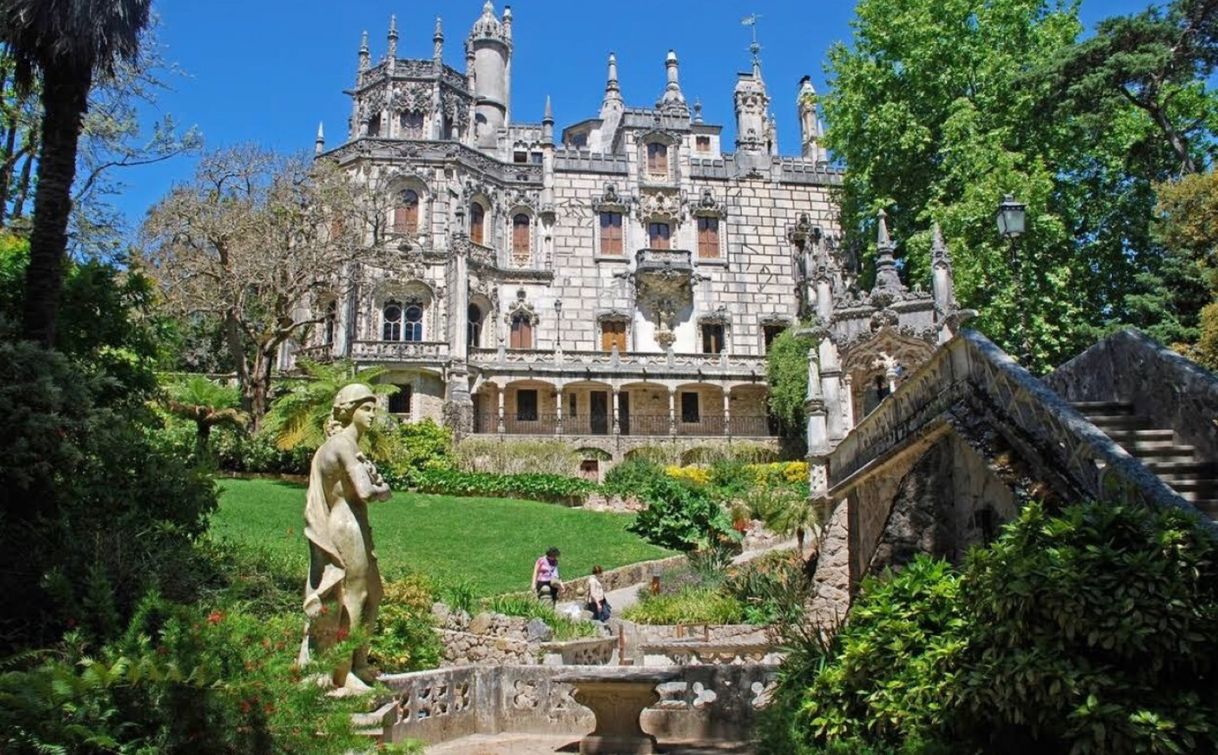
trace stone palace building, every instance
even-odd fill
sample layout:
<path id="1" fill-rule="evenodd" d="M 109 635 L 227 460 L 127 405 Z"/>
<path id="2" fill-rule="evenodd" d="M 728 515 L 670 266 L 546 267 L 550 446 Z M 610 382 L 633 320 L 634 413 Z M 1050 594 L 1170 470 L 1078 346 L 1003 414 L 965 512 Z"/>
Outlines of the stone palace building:
<path id="1" fill-rule="evenodd" d="M 431 58 L 399 58 L 397 26 L 391 21 L 386 54 L 375 63 L 365 37 L 359 51 L 347 141 L 328 151 L 319 128 L 316 153 L 364 174 L 370 187 L 387 194 L 385 240 L 406 251 L 407 262 L 394 269 L 360 269 L 358 286 L 341 300 L 315 301 L 326 321 L 296 353 L 386 367 L 401 391 L 389 400 L 389 412 L 410 419 L 436 417 L 466 435 L 563 437 L 587 452 L 586 472 L 641 445 L 749 439 L 773 443 L 773 424 L 768 420 L 764 354 L 775 335 L 815 307 L 814 266 L 840 235 L 830 190 L 842 176 L 824 160 L 813 88 L 805 77 L 797 90 L 801 155 L 779 156 L 771 100 L 755 47 L 750 70 L 739 73 L 732 93 L 736 120 L 734 144 L 723 143 L 723 126 L 706 122 L 681 89 L 678 56 L 669 50 L 654 105 L 628 106 L 610 53 L 600 112 L 557 131 L 548 99 L 540 123 L 516 120 L 512 99 L 513 16 L 506 6 L 500 18 L 488 1 L 464 41 L 464 71 L 444 63 L 444 35 L 437 19 Z"/>

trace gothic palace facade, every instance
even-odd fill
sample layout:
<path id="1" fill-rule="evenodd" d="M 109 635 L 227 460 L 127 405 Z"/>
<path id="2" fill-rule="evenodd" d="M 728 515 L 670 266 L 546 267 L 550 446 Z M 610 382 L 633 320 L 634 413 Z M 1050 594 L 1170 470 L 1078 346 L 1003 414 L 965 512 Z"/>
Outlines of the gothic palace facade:
<path id="1" fill-rule="evenodd" d="M 499 18 L 488 1 L 465 41 L 464 73 L 443 63 L 443 34 L 437 19 L 431 59 L 397 58 L 398 30 L 391 21 L 387 54 L 374 65 L 366 38 L 361 46 L 347 142 L 327 151 L 319 129 L 317 153 L 359 172 L 393 199 L 386 210 L 387 240 L 410 252 L 399 269 L 359 270 L 359 286 L 341 301 L 316 301 L 326 320 L 298 355 L 350 358 L 361 366 L 381 365 L 401 389 L 388 408 L 405 419 L 436 418 L 477 436 L 566 438 L 594 459 L 619 459 L 633 447 L 672 441 L 691 444 L 738 439 L 773 441 L 766 409 L 765 352 L 774 336 L 814 304 L 815 288 L 806 279 L 821 248 L 837 236 L 837 214 L 829 193 L 841 175 L 822 160 L 814 91 L 805 78 L 796 98 L 801 127 L 801 157 L 778 156 L 770 99 L 758 59 L 734 83 L 735 144 L 722 143 L 722 126 L 706 123 L 681 91 L 677 55 L 668 52 L 660 98 L 652 107 L 627 107 L 611 53 L 600 113 L 557 132 L 548 100 L 540 124 L 516 121 L 511 104 L 512 20 L 510 7 Z"/>

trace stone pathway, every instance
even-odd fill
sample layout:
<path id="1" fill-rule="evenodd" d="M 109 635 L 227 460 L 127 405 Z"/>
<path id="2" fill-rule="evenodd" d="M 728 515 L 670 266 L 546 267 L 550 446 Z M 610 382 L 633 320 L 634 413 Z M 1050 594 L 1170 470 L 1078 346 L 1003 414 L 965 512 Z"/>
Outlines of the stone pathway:
<path id="1" fill-rule="evenodd" d="M 474 735 L 427 747 L 425 751 L 426 755 L 537 755 L 549 753 L 578 753 L 579 736 L 567 735 L 550 735 L 505 733 L 494 735 Z M 750 755 L 755 751 L 750 743 L 734 742 L 696 742 L 662 741 L 661 750 L 669 755 Z"/>

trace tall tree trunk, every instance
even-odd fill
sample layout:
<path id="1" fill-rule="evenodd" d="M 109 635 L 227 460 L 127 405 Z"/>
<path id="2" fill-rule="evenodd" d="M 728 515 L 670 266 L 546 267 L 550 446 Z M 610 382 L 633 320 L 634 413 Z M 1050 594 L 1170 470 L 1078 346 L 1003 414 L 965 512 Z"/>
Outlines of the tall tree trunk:
<path id="1" fill-rule="evenodd" d="M 70 190 L 75 176 L 77 146 L 91 82 L 91 66 L 49 66 L 44 72 L 42 99 L 44 111 L 43 134 L 37 174 L 33 227 L 30 239 L 30 259 L 26 277 L 23 326 L 23 336 L 48 348 L 54 346 L 55 328 L 66 258 L 67 228 L 71 206 Z"/>
<path id="2" fill-rule="evenodd" d="M 262 422 L 269 408 L 269 400 L 275 352 L 273 348 L 268 352 L 264 347 L 259 347 L 255 353 L 253 365 L 246 390 L 246 400 L 248 401 L 252 432 L 256 433 L 260 430 Z"/>

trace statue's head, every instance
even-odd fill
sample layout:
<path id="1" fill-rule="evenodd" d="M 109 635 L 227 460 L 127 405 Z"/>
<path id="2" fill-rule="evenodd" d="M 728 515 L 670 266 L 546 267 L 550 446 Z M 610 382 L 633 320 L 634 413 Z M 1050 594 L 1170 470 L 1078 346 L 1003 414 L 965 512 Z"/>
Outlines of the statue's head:
<path id="1" fill-rule="evenodd" d="M 345 427 L 351 424 L 356 412 L 362 405 L 369 404 L 375 406 L 376 396 L 368 385 L 361 383 L 352 383 L 342 388 L 335 396 L 332 406 L 332 418 L 340 427 Z"/>

